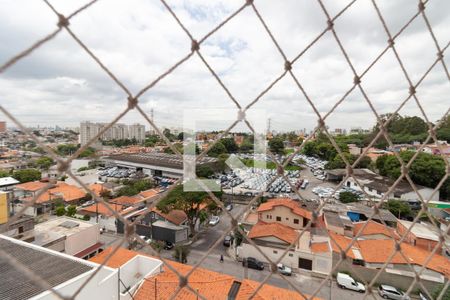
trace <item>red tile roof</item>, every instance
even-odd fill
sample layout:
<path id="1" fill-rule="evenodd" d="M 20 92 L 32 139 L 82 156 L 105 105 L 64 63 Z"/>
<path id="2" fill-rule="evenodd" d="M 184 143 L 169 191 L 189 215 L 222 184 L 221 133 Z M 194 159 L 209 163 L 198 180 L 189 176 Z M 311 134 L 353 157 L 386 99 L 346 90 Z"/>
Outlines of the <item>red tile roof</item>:
<path id="1" fill-rule="evenodd" d="M 100 196 L 100 194 L 102 191 L 111 190 L 109 189 L 104 187 L 104 185 L 98 183 L 94 183 L 89 186 L 89 188 L 96 196 Z"/>
<path id="2" fill-rule="evenodd" d="M 248 235 L 248 237 L 252 239 L 255 238 L 267 237 L 272 236 L 277 238 L 285 242 L 290 244 L 295 242 L 299 233 L 290 227 L 283 225 L 279 223 L 266 223 L 260 221 L 252 227 Z"/>
<path id="3" fill-rule="evenodd" d="M 34 181 L 32 182 L 28 182 L 16 185 L 15 188 L 21 189 L 27 191 L 34 192 L 42 189 L 46 187 L 49 183 L 47 182 Z"/>
<path id="4" fill-rule="evenodd" d="M 196 268 L 188 278 L 189 285 L 201 295 L 207 299 L 225 299 L 233 283 L 238 280 L 232 276 L 200 268 Z M 167 266 L 163 266 L 163 272 L 145 279 L 141 286 L 133 297 L 136 300 L 143 300 L 154 299 L 155 289 L 159 299 L 163 300 L 171 298 L 178 288 L 179 284 L 179 277 L 171 270 Z M 264 284 L 253 299 L 260 300 L 278 299 L 282 300 L 303 299 L 299 294 L 294 291 L 284 289 Z M 117 268 L 121 266 L 137 255 L 147 255 L 122 248 L 120 248 L 106 261 L 105 265 L 113 268 Z M 260 283 L 251 280 L 243 280 L 236 299 L 240 300 L 249 299 Z M 113 251 L 113 247 L 109 247 L 99 254 L 90 259 L 90 261 L 102 264 Z M 184 286 L 179 292 L 175 299 L 188 299 L 197 300 L 198 296 Z M 181 274 L 184 275 L 192 270 L 192 266 L 170 261 L 167 262 Z M 315 300 L 321 300 L 318 298 L 312 298 Z"/>
<path id="5" fill-rule="evenodd" d="M 279 206 L 284 206 L 290 208 L 292 212 L 293 213 L 308 219 L 312 219 L 312 213 L 309 211 L 305 209 L 300 206 L 298 201 L 295 201 L 289 198 L 275 198 L 273 199 L 269 199 L 267 202 L 263 203 L 259 206 L 257 211 L 259 212 L 272 210 L 274 207 Z"/>
<path id="6" fill-rule="evenodd" d="M 97 204 L 92 205 L 81 209 L 79 212 L 81 214 L 86 213 L 90 213 L 90 214 L 98 212 L 100 216 L 101 215 L 108 217 L 112 216 L 113 214 L 107 207 L 106 205 L 102 203 L 98 203 L 98 207 L 97 209 Z M 111 209 L 119 213 L 123 211 L 123 206 L 118 204 L 114 204 L 110 203 L 109 205 Z"/>
<path id="7" fill-rule="evenodd" d="M 148 189 L 150 190 L 141 191 L 138 195 L 142 197 L 148 199 L 146 198 L 151 198 L 158 194 L 159 193 L 159 189 Z"/>
<path id="8" fill-rule="evenodd" d="M 352 247 L 358 250 L 365 261 L 371 263 L 385 263 L 395 249 L 395 241 L 392 239 L 378 239 L 376 240 L 358 240 L 353 243 Z M 401 250 L 407 261 L 398 251 L 392 258 L 391 263 L 396 264 L 404 264 L 408 263 L 423 266 L 432 252 L 406 243 L 401 243 Z M 435 253 L 431 258 L 426 268 L 436 271 L 450 278 L 450 260 L 443 256 Z M 338 243 L 342 250 L 344 250 L 350 242 L 350 238 L 330 232 L 329 234 L 336 242 L 331 241 L 333 251 L 340 252 L 339 248 L 335 245 Z M 346 254 L 351 258 L 356 258 L 351 248 Z"/>
<path id="9" fill-rule="evenodd" d="M 354 223 L 354 226 L 353 231 L 354 235 L 358 234 L 362 227 L 367 223 L 368 223 L 359 236 L 361 237 L 367 235 L 373 235 L 380 234 L 384 235 L 388 237 L 396 238 L 399 236 L 395 233 L 394 229 L 387 227 L 380 223 L 370 220 L 372 221 L 366 222 L 364 222 Z"/>
<path id="10" fill-rule="evenodd" d="M 185 212 L 181 210 L 173 210 L 167 213 L 167 214 L 162 212 L 156 208 L 153 208 L 152 211 L 158 214 L 167 220 L 176 225 L 180 225 L 187 220 L 187 216 Z"/>
<path id="11" fill-rule="evenodd" d="M 86 196 L 86 192 L 84 190 L 73 185 L 70 185 L 64 182 L 58 182 L 47 190 L 37 198 L 36 203 L 43 203 L 51 201 L 59 198 L 66 202 L 70 202 L 77 201 L 81 199 Z M 29 182 L 25 187 L 23 186 L 20 188 L 28 191 L 32 191 L 31 189 L 37 188 L 43 184 L 43 187 L 38 189 L 39 190 L 45 187 L 48 183 L 36 182 Z M 32 200 L 32 197 L 28 197 L 24 199 L 25 201 Z"/>
<path id="12" fill-rule="evenodd" d="M 312 243 L 311 246 L 311 252 L 315 253 L 319 253 L 330 252 L 329 246 L 328 242 L 322 242 L 320 243 Z"/>
<path id="13" fill-rule="evenodd" d="M 125 205 L 129 206 L 137 204 L 143 201 L 141 198 L 126 196 L 122 196 L 109 200 L 110 203 Z"/>

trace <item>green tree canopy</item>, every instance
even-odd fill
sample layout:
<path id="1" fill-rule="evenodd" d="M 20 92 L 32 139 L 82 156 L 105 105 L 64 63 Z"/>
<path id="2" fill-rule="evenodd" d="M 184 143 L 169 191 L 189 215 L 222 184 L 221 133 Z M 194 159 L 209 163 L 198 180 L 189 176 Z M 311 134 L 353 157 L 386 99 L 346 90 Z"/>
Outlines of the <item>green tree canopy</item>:
<path id="1" fill-rule="evenodd" d="M 219 141 L 208 151 L 208 155 L 213 157 L 217 157 L 221 154 L 227 153 L 227 150 L 221 141 Z"/>
<path id="2" fill-rule="evenodd" d="M 190 229 L 191 235 L 195 235 L 195 226 L 197 222 L 201 220 L 202 215 L 202 211 L 205 205 L 207 206 L 207 209 L 216 207 L 212 203 L 209 196 L 206 192 L 185 192 L 183 189 L 183 185 L 178 185 L 170 191 L 157 205 L 157 208 L 163 212 L 166 213 L 176 209 L 184 211 L 186 213 Z M 221 196 L 221 192 L 214 192 L 215 195 L 220 198 Z"/>
<path id="3" fill-rule="evenodd" d="M 39 180 L 41 179 L 41 173 L 39 170 L 35 169 L 25 169 L 21 170 L 15 170 L 12 177 L 21 182 L 21 183 Z"/>
<path id="4" fill-rule="evenodd" d="M 54 165 L 54 162 L 52 158 L 45 156 L 43 156 L 36 160 L 36 166 L 40 168 L 41 169 L 48 170 L 53 163 Z"/>
<path id="5" fill-rule="evenodd" d="M 339 193 L 339 200 L 343 203 L 348 203 L 357 202 L 359 198 L 355 193 L 344 191 Z"/>
<path id="6" fill-rule="evenodd" d="M 394 215 L 399 218 L 402 217 L 407 217 L 411 215 L 411 209 L 409 205 L 405 202 L 404 201 L 391 199 L 387 201 L 387 202 L 383 204 L 383 208 L 387 209 Z"/>
<path id="7" fill-rule="evenodd" d="M 268 143 L 270 151 L 275 154 L 284 154 L 284 143 L 282 139 L 277 137 L 275 137 L 271 139 Z"/>

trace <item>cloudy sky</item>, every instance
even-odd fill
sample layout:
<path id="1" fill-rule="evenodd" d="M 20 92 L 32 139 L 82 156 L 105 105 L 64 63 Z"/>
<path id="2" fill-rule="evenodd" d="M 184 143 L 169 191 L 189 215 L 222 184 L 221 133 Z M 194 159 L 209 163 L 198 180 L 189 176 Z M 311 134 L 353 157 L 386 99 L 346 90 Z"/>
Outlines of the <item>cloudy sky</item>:
<path id="1" fill-rule="evenodd" d="M 105 122 L 115 117 L 126 107 L 126 95 L 77 44 L 67 32 L 63 32 L 0 75 L 0 103 L 27 126 L 42 125 L 76 126 L 83 120 Z M 134 94 L 190 52 L 190 40 L 160 1 L 139 1 L 101 0 L 71 20 L 70 28 L 128 88 Z M 199 50 L 239 103 L 244 106 L 249 103 L 283 72 L 284 61 L 251 8 L 248 7 L 203 43 Z M 158 126 L 179 127 L 183 126 L 183 112 L 187 109 L 232 109 L 236 107 L 198 57 L 194 55 L 140 98 L 140 105 L 148 113 L 153 109 Z M 293 71 L 322 115 L 327 113 L 342 96 L 352 87 L 353 75 L 330 31 L 328 32 L 293 65 Z M 326 27 L 326 17 L 316 0 L 256 0 L 255 4 L 289 60 L 297 56 Z M 57 18 L 42 0 L 0 0 L 0 65 L 56 28 Z M 358 73 L 363 72 L 385 47 L 388 38 L 370 0 L 359 0 L 335 21 L 335 29 Z M 318 118 L 290 76 L 285 76 L 252 107 L 265 111 L 265 118 L 270 118 L 273 130 L 313 129 Z M 408 84 L 391 50 L 363 77 L 362 84 L 374 106 L 381 114 L 395 110 L 408 94 Z M 241 5 L 245 1 L 168 0 L 168 3 L 195 38 L 200 39 Z M 420 15 L 394 43 L 413 82 L 419 79 L 436 58 L 437 51 L 423 19 Z M 440 119 L 449 106 L 450 83 L 439 63 L 420 86 L 417 93 L 429 118 L 433 122 Z M 372 127 L 376 119 L 359 91 L 355 89 L 326 121 L 329 128 Z M 417 0 L 377 0 L 391 33 L 395 34 L 417 11 Z M 450 2 L 446 0 L 429 0 L 426 11 L 440 45 L 444 46 L 450 41 Z M 66 16 L 88 1 L 49 1 Z M 349 1 L 323 1 L 331 17 L 336 15 Z M 415 102 L 409 101 L 401 111 L 402 115 L 422 115 Z M 132 111 L 121 120 L 125 123 L 146 122 L 136 111 Z M 198 125 L 207 129 L 224 128 L 227 124 L 217 121 Z"/>

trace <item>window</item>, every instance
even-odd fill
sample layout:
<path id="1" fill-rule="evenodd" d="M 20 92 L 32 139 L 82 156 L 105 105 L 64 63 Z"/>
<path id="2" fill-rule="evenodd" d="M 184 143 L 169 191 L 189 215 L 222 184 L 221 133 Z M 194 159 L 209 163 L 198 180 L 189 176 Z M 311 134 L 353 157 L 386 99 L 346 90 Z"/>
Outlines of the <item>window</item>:
<path id="1" fill-rule="evenodd" d="M 277 216 L 276 219 L 276 221 L 281 221 L 281 217 Z"/>
<path id="2" fill-rule="evenodd" d="M 295 224 L 299 224 L 299 219 L 294 219 L 293 222 Z"/>
<path id="3" fill-rule="evenodd" d="M 348 180 L 346 184 L 349 188 L 351 185 L 350 180 L 349 182 Z"/>
<path id="4" fill-rule="evenodd" d="M 289 218 L 286 218 L 286 221 L 289 221 Z"/>
<path id="5" fill-rule="evenodd" d="M 277 250 L 273 250 L 274 255 L 275 254 L 278 254 L 278 251 Z"/>
<path id="6" fill-rule="evenodd" d="M 289 255 L 288 253 L 289 257 L 293 257 L 293 253 L 289 253 Z"/>
<path id="7" fill-rule="evenodd" d="M 368 190 L 370 192 L 374 191 L 373 190 L 373 189 L 369 187 Z"/>
<path id="8" fill-rule="evenodd" d="M 21 225 L 18 229 L 18 233 L 21 234 L 24 232 L 24 227 L 22 226 Z"/>
<path id="9" fill-rule="evenodd" d="M 299 268 L 307 270 L 312 270 L 312 260 L 307 259 L 303 258 L 299 258 Z"/>

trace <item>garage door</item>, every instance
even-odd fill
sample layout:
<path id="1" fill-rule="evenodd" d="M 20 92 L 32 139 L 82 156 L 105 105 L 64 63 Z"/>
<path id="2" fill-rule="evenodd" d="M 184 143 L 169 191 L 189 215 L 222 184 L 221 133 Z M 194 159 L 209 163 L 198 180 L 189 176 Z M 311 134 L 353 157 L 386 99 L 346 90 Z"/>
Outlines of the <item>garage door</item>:
<path id="1" fill-rule="evenodd" d="M 305 259 L 303 258 L 299 258 L 299 268 L 307 270 L 312 270 L 312 260 Z"/>

